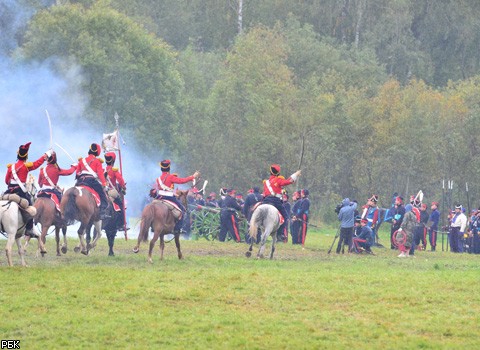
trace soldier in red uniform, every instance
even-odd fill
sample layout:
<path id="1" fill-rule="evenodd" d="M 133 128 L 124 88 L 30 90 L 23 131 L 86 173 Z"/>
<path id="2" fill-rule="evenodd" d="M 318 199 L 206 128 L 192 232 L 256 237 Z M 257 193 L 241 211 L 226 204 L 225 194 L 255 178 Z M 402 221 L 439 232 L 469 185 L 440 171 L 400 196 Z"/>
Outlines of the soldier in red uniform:
<path id="1" fill-rule="evenodd" d="M 30 205 L 32 205 L 32 199 L 25 186 L 25 183 L 27 179 L 28 172 L 39 168 L 52 153 L 51 149 L 34 162 L 27 162 L 28 158 L 28 153 L 31 142 L 29 142 L 24 145 L 19 146 L 19 149 L 17 153 L 17 162 L 14 164 L 7 164 L 8 169 L 6 174 L 5 181 L 8 187 L 5 193 L 8 194 L 18 194 L 20 197 L 28 200 Z M 33 218 L 26 223 L 26 231 L 25 235 L 33 235 Z"/>
<path id="2" fill-rule="evenodd" d="M 109 256 L 114 256 L 113 248 L 117 230 L 121 230 L 125 228 L 125 220 L 124 203 L 123 199 L 126 192 L 126 183 L 121 173 L 118 168 L 114 167 L 116 156 L 115 152 L 109 152 L 105 154 L 105 161 L 107 165 L 105 170 L 107 185 L 114 194 L 116 198 L 113 198 L 114 203 L 120 207 L 120 211 L 112 211 L 112 218 L 104 223 L 103 227 L 106 233 L 109 246 Z"/>
<path id="3" fill-rule="evenodd" d="M 103 160 L 96 158 L 100 155 L 101 149 L 100 144 L 92 143 L 90 147 L 86 158 L 80 158 L 76 171 L 77 175 L 77 179 L 76 186 L 80 186 L 82 185 L 90 187 L 98 193 L 101 201 L 100 208 L 100 219 L 103 220 L 107 218 L 105 211 L 108 205 L 107 197 L 105 191 L 108 191 L 102 165 Z"/>
<path id="4" fill-rule="evenodd" d="M 175 196 L 174 193 L 174 184 L 182 184 L 190 182 L 199 177 L 200 173 L 197 171 L 192 175 L 185 178 L 180 178 L 175 174 L 170 174 L 170 168 L 171 164 L 170 160 L 162 160 L 160 163 L 161 170 L 162 172 L 161 176 L 156 179 L 156 199 L 163 199 L 174 202 L 182 211 L 182 215 L 180 220 L 176 224 L 174 228 L 174 232 L 179 232 L 182 227 L 185 215 L 185 208 Z"/>
<path id="5" fill-rule="evenodd" d="M 276 207 L 284 218 L 285 222 L 281 225 L 277 231 L 277 239 L 282 241 L 284 240 L 283 236 L 284 226 L 287 222 L 288 216 L 282 201 L 282 189 L 286 186 L 292 184 L 297 180 L 301 173 L 301 170 L 299 170 L 293 174 L 287 179 L 280 175 L 280 165 L 276 164 L 272 164 L 270 167 L 270 171 L 271 175 L 268 180 L 264 180 L 263 185 L 264 183 L 264 196 L 263 203 L 272 205 Z"/>
<path id="6" fill-rule="evenodd" d="M 77 164 L 72 164 L 69 169 L 62 169 L 58 166 L 57 161 L 56 153 L 52 152 L 51 156 L 47 158 L 47 166 L 40 168 L 40 172 L 38 180 L 39 185 L 41 190 L 36 197 L 50 197 L 50 193 L 55 194 L 60 202 L 62 197 L 62 191 L 57 185 L 60 176 L 67 176 L 72 174 L 75 172 Z"/>

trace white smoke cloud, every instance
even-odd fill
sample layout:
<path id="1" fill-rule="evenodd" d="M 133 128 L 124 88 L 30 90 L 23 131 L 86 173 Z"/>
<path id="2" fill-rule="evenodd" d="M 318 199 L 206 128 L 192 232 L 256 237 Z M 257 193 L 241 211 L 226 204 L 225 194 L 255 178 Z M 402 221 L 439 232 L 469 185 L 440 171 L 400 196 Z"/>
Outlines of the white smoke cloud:
<path id="1" fill-rule="evenodd" d="M 51 117 L 54 148 L 57 153 L 58 163 L 63 168 L 69 167 L 72 161 L 55 143 L 60 144 L 76 160 L 80 157 L 86 156 L 91 143 L 101 143 L 102 133 L 114 132 L 103 125 L 95 125 L 84 117 L 89 109 L 89 96 L 82 89 L 84 78 L 81 68 L 73 62 L 69 62 L 52 57 L 43 62 L 23 62 L 19 60 L 13 61 L 11 57 L 17 42 L 18 30 L 25 27 L 28 20 L 34 13 L 34 9 L 23 6 L 18 0 L 0 0 L 0 39 L 3 45 L 0 51 L 0 123 L 1 127 L 0 148 L 0 178 L 3 184 L 0 190 L 7 188 L 5 182 L 6 164 L 15 162 L 19 145 L 30 142 L 29 160 L 36 160 L 50 148 L 50 133 L 46 109 Z M 126 144 L 122 146 L 123 172 L 127 185 L 127 199 L 129 207 L 126 213 L 130 216 L 139 216 L 150 186 L 160 174 L 158 163 L 162 158 L 162 151 L 152 159 L 145 158 L 137 149 L 134 140 L 127 140 Z M 61 177 L 59 185 L 67 188 L 74 184 L 74 176 Z M 62 75 L 52 69 L 53 66 L 62 67 Z M 38 178 L 38 171 L 33 171 L 34 176 Z M 119 166 L 118 157 L 115 166 Z M 120 132 L 122 132 L 120 119 Z M 174 165 L 172 170 L 177 170 Z"/>

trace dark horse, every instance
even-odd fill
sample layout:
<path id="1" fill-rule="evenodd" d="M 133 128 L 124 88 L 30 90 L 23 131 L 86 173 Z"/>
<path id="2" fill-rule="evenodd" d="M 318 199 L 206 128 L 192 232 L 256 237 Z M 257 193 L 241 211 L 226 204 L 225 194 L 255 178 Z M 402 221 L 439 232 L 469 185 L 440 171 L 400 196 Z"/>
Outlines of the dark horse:
<path id="1" fill-rule="evenodd" d="M 146 205 L 142 212 L 141 223 L 137 244 L 133 249 L 134 253 L 138 253 L 140 245 L 142 241 L 148 241 L 149 228 L 153 228 L 154 236 L 150 242 L 148 258 L 149 263 L 153 263 L 152 256 L 152 252 L 156 242 L 160 236 L 160 240 L 161 260 L 163 260 L 164 246 L 165 246 L 164 237 L 167 234 L 174 233 L 175 241 L 179 259 L 183 258 L 180 248 L 180 243 L 179 238 L 180 232 L 173 232 L 175 226 L 176 222 L 176 217 L 173 211 L 179 211 L 176 209 L 172 209 L 171 204 L 165 202 L 161 200 L 155 200 L 151 203 Z M 188 191 L 177 190 L 177 196 L 180 201 L 185 207 L 187 206 L 186 199 Z"/>
<path id="2" fill-rule="evenodd" d="M 48 197 L 37 197 L 34 206 L 37 210 L 34 220 L 35 224 L 40 222 L 41 228 L 41 236 L 40 238 L 45 245 L 46 237 L 48 230 L 50 226 L 54 225 L 57 250 L 57 256 L 61 256 L 60 251 L 60 230 L 62 230 L 63 238 L 63 244 L 61 248 L 62 253 L 66 254 L 67 250 L 67 241 L 66 239 L 67 227 L 63 220 L 62 220 L 60 212 L 57 211 L 55 203 Z"/>
<path id="3" fill-rule="evenodd" d="M 90 192 L 82 187 L 77 186 L 71 188 L 66 191 L 61 201 L 60 206 L 62 217 L 64 221 L 67 225 L 71 225 L 76 221 L 80 221 L 80 226 L 78 230 L 78 235 L 80 240 L 81 254 L 88 255 L 90 249 L 95 247 L 99 238 L 101 237 L 101 228 L 102 222 L 99 217 L 99 210 L 94 197 Z M 94 226 L 96 234 L 93 241 L 85 245 L 84 236 L 88 229 L 89 233 L 92 226 Z"/>
<path id="4" fill-rule="evenodd" d="M 107 213 L 110 217 L 110 218 L 102 221 L 102 228 L 105 232 L 107 237 L 109 249 L 108 256 L 115 256 L 113 249 L 116 235 L 119 228 L 124 229 L 124 214 L 121 210 L 119 211 L 115 211 L 113 203 L 114 199 L 109 196 L 109 204 L 107 208 Z M 89 238 L 89 234 L 87 232 L 87 242 Z"/>

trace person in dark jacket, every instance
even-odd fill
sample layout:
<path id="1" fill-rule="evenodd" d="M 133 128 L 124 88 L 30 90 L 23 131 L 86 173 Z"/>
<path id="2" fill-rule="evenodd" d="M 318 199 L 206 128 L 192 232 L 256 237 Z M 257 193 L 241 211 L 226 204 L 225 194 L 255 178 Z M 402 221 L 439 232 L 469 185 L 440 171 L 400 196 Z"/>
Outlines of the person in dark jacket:
<path id="1" fill-rule="evenodd" d="M 365 218 L 360 220 L 361 230 L 359 235 L 353 238 L 353 244 L 355 247 L 356 252 L 360 253 L 364 249 L 367 253 L 372 253 L 371 248 L 375 241 L 375 234 L 370 227 L 368 219 Z"/>
<path id="2" fill-rule="evenodd" d="M 304 246 L 308 228 L 309 210 L 310 206 L 309 193 L 308 189 L 302 189 L 301 192 L 301 198 L 302 200 L 299 207 L 297 219 L 300 219 L 299 242 L 303 246 Z"/>
<path id="3" fill-rule="evenodd" d="M 263 197 L 260 191 L 259 187 L 254 187 L 251 193 L 250 193 L 246 196 L 244 205 L 242 211 L 243 214 L 249 223 L 253 212 L 253 208 L 257 203 L 262 201 Z M 257 245 L 259 243 L 261 239 L 260 229 L 259 227 L 256 241 Z M 251 243 L 250 241 L 250 237 L 247 237 L 247 243 Z M 248 236 L 248 231 L 247 234 Z"/>
<path id="4" fill-rule="evenodd" d="M 402 223 L 405 213 L 405 208 L 403 204 L 403 198 L 399 196 L 395 197 L 395 201 L 394 212 L 392 222 L 390 235 L 391 241 L 391 249 L 398 249 L 393 241 L 393 236 L 395 232 L 399 229 Z"/>
<path id="5" fill-rule="evenodd" d="M 431 207 L 431 211 L 427 224 L 428 227 L 429 241 L 431 247 L 431 251 L 435 251 L 436 249 L 437 238 L 438 226 L 440 218 L 440 213 L 438 210 L 438 202 L 432 202 Z"/>
<path id="6" fill-rule="evenodd" d="M 289 201 L 289 197 L 287 193 L 283 193 L 283 197 L 282 199 L 285 210 L 287 214 L 287 216 L 285 219 L 286 224 L 284 226 L 283 236 L 284 238 L 283 242 L 286 243 L 288 242 L 288 230 L 289 226 L 291 209 L 291 205 Z"/>
<path id="7" fill-rule="evenodd" d="M 228 231 L 230 234 L 237 243 L 241 241 L 239 230 L 238 228 L 237 211 L 241 211 L 241 207 L 238 203 L 235 198 L 235 189 L 229 189 L 223 201 L 223 206 L 221 210 L 220 217 L 220 224 L 221 224 L 219 236 L 219 241 L 224 242 L 226 238 Z"/>
<path id="8" fill-rule="evenodd" d="M 299 215 L 299 211 L 301 204 L 301 195 L 300 191 L 297 191 L 293 193 L 292 198 L 294 203 L 291 209 L 291 213 L 290 230 L 292 238 L 292 244 L 296 245 L 297 244 L 301 244 L 301 240 L 299 238 L 299 234 L 301 225 L 301 221 L 297 219 L 297 215 Z"/>
<path id="9" fill-rule="evenodd" d="M 351 202 L 349 198 L 345 198 L 342 202 L 342 207 L 339 212 L 338 217 L 340 223 L 340 238 L 337 246 L 336 253 L 339 254 L 341 250 L 344 254 L 344 248 L 345 244 L 348 248 L 348 251 L 350 251 L 352 240 L 354 224 L 355 212 L 357 208 L 357 203 L 354 201 Z"/>

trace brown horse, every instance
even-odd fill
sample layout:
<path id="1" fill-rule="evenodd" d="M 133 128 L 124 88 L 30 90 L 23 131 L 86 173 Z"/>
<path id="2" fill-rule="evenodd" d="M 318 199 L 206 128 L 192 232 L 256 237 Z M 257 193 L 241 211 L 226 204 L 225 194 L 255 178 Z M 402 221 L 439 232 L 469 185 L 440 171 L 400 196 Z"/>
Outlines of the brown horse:
<path id="1" fill-rule="evenodd" d="M 138 253 L 140 245 L 142 241 L 148 241 L 148 237 L 149 229 L 152 228 L 154 232 L 154 236 L 150 242 L 148 258 L 149 263 L 153 263 L 152 256 L 152 252 L 156 242 L 160 236 L 160 245 L 161 255 L 160 259 L 163 260 L 164 246 L 165 248 L 164 236 L 173 232 L 176 222 L 176 220 L 173 212 L 169 205 L 160 200 L 154 200 L 153 202 L 146 205 L 142 212 L 140 231 L 138 238 L 137 244 L 133 249 L 134 253 Z M 188 191 L 177 190 L 177 196 L 181 203 L 186 207 L 186 199 Z M 179 232 L 175 232 L 174 235 L 179 260 L 183 258 L 183 256 L 180 249 Z"/>
<path id="2" fill-rule="evenodd" d="M 61 217 L 61 213 L 56 210 L 56 206 L 54 202 L 49 198 L 45 197 L 38 197 L 35 202 L 34 206 L 37 210 L 34 220 L 35 224 L 40 223 L 41 227 L 41 236 L 40 238 L 45 245 L 46 240 L 46 236 L 49 228 L 54 225 L 57 250 L 57 256 L 61 256 L 60 251 L 60 230 L 62 230 L 63 236 L 63 244 L 61 248 L 62 253 L 66 254 L 67 250 L 67 241 L 66 239 L 67 227 Z"/>
<path id="3" fill-rule="evenodd" d="M 60 206 L 62 218 L 66 225 L 71 225 L 76 221 L 80 221 L 80 226 L 77 232 L 80 240 L 81 254 L 88 255 L 90 249 L 95 247 L 99 238 L 101 237 L 101 226 L 102 222 L 99 217 L 99 210 L 94 197 L 88 190 L 77 186 L 67 190 L 61 200 Z M 84 235 L 88 229 L 89 232 L 93 224 L 95 228 L 96 234 L 93 241 L 85 245 Z"/>

